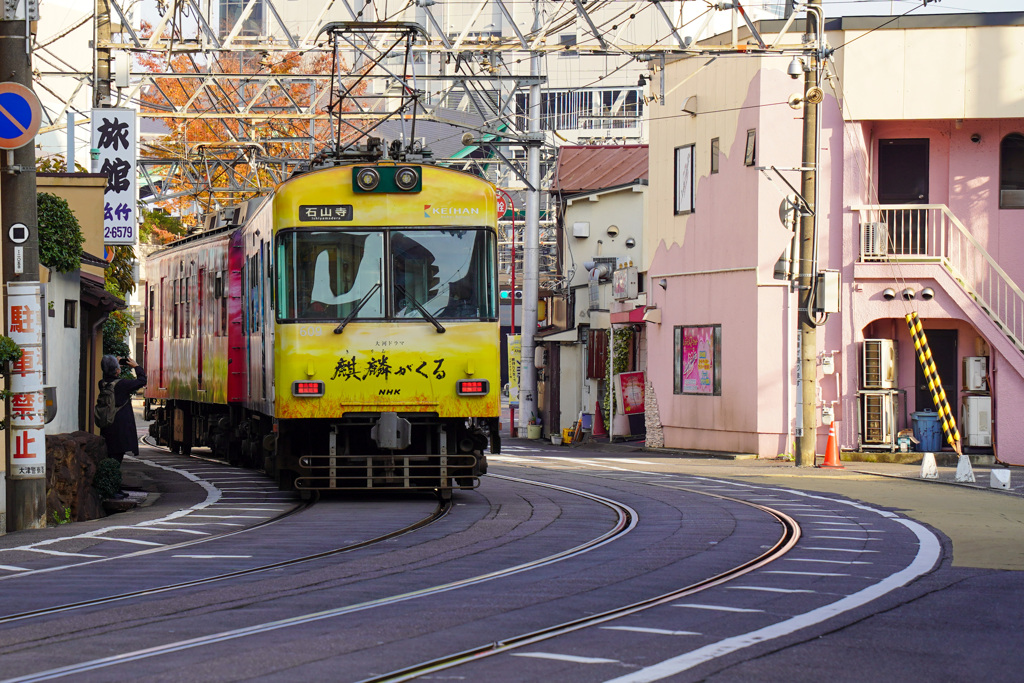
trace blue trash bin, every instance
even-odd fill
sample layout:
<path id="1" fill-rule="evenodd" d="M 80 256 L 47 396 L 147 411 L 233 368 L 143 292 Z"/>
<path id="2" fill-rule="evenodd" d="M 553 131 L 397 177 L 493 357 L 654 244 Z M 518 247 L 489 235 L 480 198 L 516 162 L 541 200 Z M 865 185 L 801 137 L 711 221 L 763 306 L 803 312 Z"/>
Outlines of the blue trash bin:
<path id="1" fill-rule="evenodd" d="M 915 447 L 917 452 L 936 452 L 940 450 L 942 441 L 941 425 L 938 420 L 938 413 L 931 411 L 911 412 L 913 433 L 918 442 Z"/>

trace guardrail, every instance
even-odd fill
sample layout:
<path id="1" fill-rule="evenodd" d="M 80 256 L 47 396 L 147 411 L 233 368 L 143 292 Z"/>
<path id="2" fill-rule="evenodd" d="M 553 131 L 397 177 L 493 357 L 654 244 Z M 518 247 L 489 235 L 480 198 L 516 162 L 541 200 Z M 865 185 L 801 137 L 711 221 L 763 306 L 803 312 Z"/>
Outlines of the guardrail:
<path id="1" fill-rule="evenodd" d="M 889 204 L 850 207 L 860 215 L 860 262 L 903 262 L 910 263 L 933 262 L 941 264 L 979 305 L 1020 351 L 1024 352 L 1024 293 L 991 257 L 957 217 L 944 204 Z"/>

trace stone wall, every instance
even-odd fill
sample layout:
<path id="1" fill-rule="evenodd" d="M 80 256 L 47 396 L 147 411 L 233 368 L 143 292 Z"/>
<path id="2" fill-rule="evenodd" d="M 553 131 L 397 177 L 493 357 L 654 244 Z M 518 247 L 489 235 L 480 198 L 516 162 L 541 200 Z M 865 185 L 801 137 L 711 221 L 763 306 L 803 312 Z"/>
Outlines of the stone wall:
<path id="1" fill-rule="evenodd" d="M 99 462 L 107 457 L 106 443 L 102 437 L 88 432 L 78 431 L 66 434 L 46 435 L 47 520 L 53 522 L 55 512 L 59 518 L 64 519 L 65 510 L 70 509 L 70 521 L 84 521 L 105 516 L 100 496 L 92 486 Z"/>

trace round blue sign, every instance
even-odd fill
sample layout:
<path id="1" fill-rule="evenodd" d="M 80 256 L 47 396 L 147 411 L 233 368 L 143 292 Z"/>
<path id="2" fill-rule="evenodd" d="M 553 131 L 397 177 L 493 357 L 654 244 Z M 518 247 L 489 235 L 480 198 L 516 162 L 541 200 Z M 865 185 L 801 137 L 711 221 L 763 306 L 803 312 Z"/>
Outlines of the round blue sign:
<path id="1" fill-rule="evenodd" d="M 28 88 L 19 83 L 0 83 L 0 149 L 14 149 L 19 148 L 31 141 L 39 130 L 41 119 L 41 109 L 35 94 Z"/>

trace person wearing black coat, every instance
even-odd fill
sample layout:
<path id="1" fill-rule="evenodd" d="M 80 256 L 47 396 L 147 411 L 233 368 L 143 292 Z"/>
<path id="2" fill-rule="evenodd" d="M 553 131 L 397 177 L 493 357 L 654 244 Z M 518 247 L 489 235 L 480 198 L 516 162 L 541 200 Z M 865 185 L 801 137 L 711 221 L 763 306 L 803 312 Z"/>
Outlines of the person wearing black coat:
<path id="1" fill-rule="evenodd" d="M 100 430 L 101 434 L 106 441 L 108 456 L 121 462 L 126 453 L 131 452 L 137 457 L 139 455 L 138 436 L 134 413 L 130 398 L 137 390 L 146 385 L 145 369 L 129 358 L 124 361 L 135 373 L 135 379 L 121 379 L 114 387 L 115 405 L 121 406 L 112 424 Z M 103 376 L 100 384 L 120 379 L 121 367 L 119 359 L 113 355 L 105 355 L 101 360 L 101 369 Z"/>

